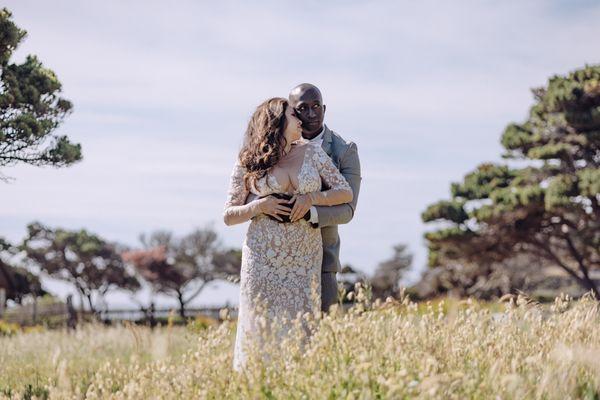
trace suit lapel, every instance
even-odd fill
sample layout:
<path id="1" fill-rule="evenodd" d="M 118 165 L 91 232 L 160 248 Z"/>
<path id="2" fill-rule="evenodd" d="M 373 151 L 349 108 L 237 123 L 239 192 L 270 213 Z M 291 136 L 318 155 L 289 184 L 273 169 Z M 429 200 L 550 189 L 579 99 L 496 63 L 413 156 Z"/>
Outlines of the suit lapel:
<path id="1" fill-rule="evenodd" d="M 325 124 L 324 127 L 323 138 L 322 147 L 326 154 L 330 155 L 331 157 L 331 148 L 332 136 L 331 132 L 327 127 Z"/>

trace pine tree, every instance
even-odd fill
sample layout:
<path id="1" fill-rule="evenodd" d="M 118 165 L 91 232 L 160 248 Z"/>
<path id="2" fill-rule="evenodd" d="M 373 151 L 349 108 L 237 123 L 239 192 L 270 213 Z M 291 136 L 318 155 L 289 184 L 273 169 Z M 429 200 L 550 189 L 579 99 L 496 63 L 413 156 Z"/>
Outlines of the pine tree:
<path id="1" fill-rule="evenodd" d="M 529 254 L 561 268 L 585 289 L 590 290 L 600 299 L 599 289 L 590 276 L 591 271 L 600 270 L 600 66 L 586 66 L 565 76 L 553 76 L 545 87 L 533 90 L 535 101 L 525 122 L 508 124 L 501 138 L 505 153 L 501 155 L 509 162 L 503 164 L 483 163 L 465 176 L 462 182 L 451 184 L 451 199 L 440 201 L 429 206 L 422 214 L 423 222 L 444 221 L 446 226 L 424 234 L 428 243 L 430 267 L 447 267 L 458 264 L 483 265 L 512 258 L 517 254 Z M 527 166 L 517 167 L 515 160 Z"/>
<path id="2" fill-rule="evenodd" d="M 21 64 L 9 63 L 11 55 L 26 35 L 26 31 L 19 29 L 11 20 L 12 14 L 4 7 L 0 12 L 0 168 L 18 163 L 22 163 L 39 166 L 50 165 L 59 167 L 69 165 L 82 159 L 80 144 L 72 144 L 66 136 L 60 136 L 52 133 L 72 110 L 72 103 L 60 96 L 61 84 L 53 71 L 44 67 L 37 57 L 32 55 L 27 56 L 25 62 Z"/>

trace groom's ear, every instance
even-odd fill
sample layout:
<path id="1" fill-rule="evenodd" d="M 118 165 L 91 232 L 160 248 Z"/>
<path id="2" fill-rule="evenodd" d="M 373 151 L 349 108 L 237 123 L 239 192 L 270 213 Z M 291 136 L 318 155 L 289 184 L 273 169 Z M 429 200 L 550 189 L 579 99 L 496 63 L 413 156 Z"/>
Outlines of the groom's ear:
<path id="1" fill-rule="evenodd" d="M 324 104 L 322 105 L 323 109 L 323 113 L 327 112 L 326 111 L 326 105 Z"/>

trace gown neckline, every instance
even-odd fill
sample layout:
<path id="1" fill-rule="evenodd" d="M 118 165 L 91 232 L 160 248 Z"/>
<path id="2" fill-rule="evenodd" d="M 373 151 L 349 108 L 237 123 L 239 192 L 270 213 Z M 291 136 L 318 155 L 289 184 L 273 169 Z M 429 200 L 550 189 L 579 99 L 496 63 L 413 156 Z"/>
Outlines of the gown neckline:
<path id="1" fill-rule="evenodd" d="M 290 181 L 290 185 L 294 190 L 290 193 L 289 194 L 286 190 L 284 193 L 283 188 L 283 187 L 280 183 L 275 176 L 269 173 L 268 178 L 270 177 L 274 181 L 276 185 L 281 191 L 281 193 L 291 195 L 298 194 L 296 193 L 300 186 L 300 178 L 306 163 L 306 156 L 309 149 L 306 147 L 304 151 L 302 162 L 296 174 L 297 176 L 298 183 L 298 187 L 294 188 Z M 304 146 L 308 146 L 310 142 L 308 142 L 304 144 Z"/>

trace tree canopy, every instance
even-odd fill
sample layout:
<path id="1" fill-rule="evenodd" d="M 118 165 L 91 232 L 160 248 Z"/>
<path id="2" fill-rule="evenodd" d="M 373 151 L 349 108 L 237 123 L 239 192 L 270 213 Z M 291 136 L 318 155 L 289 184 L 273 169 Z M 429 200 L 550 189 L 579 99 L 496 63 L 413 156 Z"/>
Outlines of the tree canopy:
<path id="1" fill-rule="evenodd" d="M 50 165 L 59 167 L 69 165 L 82 159 L 80 144 L 74 144 L 64 135 L 58 135 L 53 133 L 72 109 L 72 103 L 60 96 L 62 86 L 54 72 L 43 66 L 36 56 L 30 54 L 22 64 L 10 63 L 11 56 L 20 43 L 26 36 L 26 32 L 15 25 L 11 19 L 12 13 L 4 7 L 0 12 L 0 168 L 18 163 L 24 163 L 37 166 Z"/>
<path id="2" fill-rule="evenodd" d="M 533 90 L 535 101 L 524 123 L 510 123 L 501 137 L 506 163 L 482 163 L 461 181 L 451 185 L 451 199 L 433 203 L 421 214 L 424 222 L 442 221 L 442 227 L 424 234 L 428 243 L 430 267 L 444 268 L 459 264 L 484 265 L 509 259 L 518 254 L 528 254 L 560 267 L 583 287 L 591 291 L 600 299 L 598 287 L 590 277 L 590 271 L 600 268 L 600 66 L 586 66 L 566 75 L 551 77 L 545 87 Z M 526 166 L 515 166 L 517 161 Z"/>
<path id="3" fill-rule="evenodd" d="M 123 252 L 123 258 L 134 266 L 143 279 L 151 285 L 154 291 L 175 297 L 179 303 L 181 316 L 185 317 L 185 306 L 199 295 L 209 282 L 219 279 L 226 279 L 233 276 L 239 276 L 241 264 L 241 251 L 231 249 L 222 249 L 219 243 L 217 234 L 211 227 L 196 229 L 190 233 L 180 238 L 176 237 L 169 231 L 156 231 L 148 235 L 141 235 L 140 239 L 145 249 Z"/>
<path id="4" fill-rule="evenodd" d="M 13 300 L 20 303 L 24 297 L 28 295 L 38 296 L 46 293 L 42 288 L 39 277 L 22 267 L 13 265 L 10 260 L 18 250 L 10 243 L 0 236 L 0 289 L 5 289 L 5 300 Z"/>
<path id="5" fill-rule="evenodd" d="M 394 297 L 398 296 L 400 288 L 399 283 L 405 272 L 409 270 L 411 266 L 413 257 L 408 251 L 408 246 L 405 244 L 398 244 L 393 247 L 393 253 L 392 257 L 384 261 L 380 262 L 370 280 L 372 287 L 374 297 L 384 299 L 389 296 Z"/>
<path id="6" fill-rule="evenodd" d="M 85 230 L 73 231 L 61 229 L 52 229 L 37 222 L 28 225 L 27 229 L 28 233 L 21 246 L 30 261 L 36 265 L 43 271 L 52 277 L 72 283 L 81 295 L 87 299 L 90 309 L 96 311 L 92 298 L 94 294 L 102 298 L 109 290 L 119 288 L 131 290 L 137 290 L 140 286 L 134 271 L 128 270 L 120 255 L 122 249 L 116 244 L 108 242 L 96 235 Z"/>

